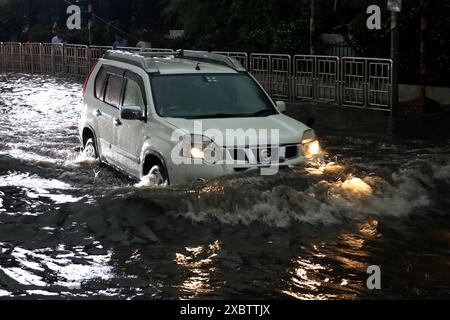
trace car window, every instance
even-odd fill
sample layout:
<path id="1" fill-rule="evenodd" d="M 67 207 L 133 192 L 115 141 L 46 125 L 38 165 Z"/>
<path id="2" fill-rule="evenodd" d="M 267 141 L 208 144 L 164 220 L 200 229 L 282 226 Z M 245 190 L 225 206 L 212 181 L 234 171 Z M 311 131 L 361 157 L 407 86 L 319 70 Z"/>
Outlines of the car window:
<path id="1" fill-rule="evenodd" d="M 141 89 L 139 85 L 136 81 L 129 79 L 127 79 L 124 96 L 123 106 L 139 106 L 143 110 L 145 106 L 143 97 Z"/>
<path id="2" fill-rule="evenodd" d="M 104 94 L 104 90 L 103 92 L 105 82 L 107 77 L 107 74 L 104 68 L 102 68 L 97 75 L 96 79 L 95 80 L 95 97 L 101 100 L 103 100 Z"/>
<path id="3" fill-rule="evenodd" d="M 171 75 L 155 76 L 151 78 L 154 100 L 156 108 L 159 115 L 164 117 L 187 118 L 194 119 L 198 118 L 219 117 L 238 117 L 254 115 L 259 115 L 264 116 L 276 114 L 276 111 L 267 97 L 254 81 L 247 74 L 190 74 L 188 75 Z"/>
<path id="4" fill-rule="evenodd" d="M 105 97 L 104 101 L 109 104 L 113 106 L 118 107 L 119 105 L 122 87 L 123 82 L 123 78 L 119 76 L 111 74 L 110 74 L 108 78 L 107 85 L 105 93 Z"/>

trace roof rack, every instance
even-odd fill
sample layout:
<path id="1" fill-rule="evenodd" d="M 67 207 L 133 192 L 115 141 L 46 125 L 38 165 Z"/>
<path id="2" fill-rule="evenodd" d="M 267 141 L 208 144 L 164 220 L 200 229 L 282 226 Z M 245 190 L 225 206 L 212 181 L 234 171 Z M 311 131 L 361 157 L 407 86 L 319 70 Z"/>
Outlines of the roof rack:
<path id="1" fill-rule="evenodd" d="M 181 50 L 174 52 L 147 52 L 149 51 L 132 52 L 117 50 L 109 50 L 105 53 L 104 58 L 121 62 L 129 63 L 139 67 L 150 73 L 159 73 L 159 69 L 153 59 L 146 59 L 146 58 L 169 57 L 173 57 L 195 61 L 208 63 L 217 64 L 231 68 L 239 72 L 245 72 L 246 70 L 239 61 L 230 57 L 218 54 L 203 51 Z"/>
<path id="2" fill-rule="evenodd" d="M 134 65 L 143 69 L 149 73 L 159 73 L 159 69 L 153 59 L 145 59 L 151 55 L 155 57 L 172 56 L 176 55 L 176 53 L 150 53 L 150 52 L 143 54 L 136 52 L 133 53 L 131 52 L 119 50 L 109 50 L 105 53 L 103 58 L 120 62 L 128 63 Z"/>
<path id="3" fill-rule="evenodd" d="M 179 54 L 178 58 L 183 58 L 195 61 L 218 64 L 231 68 L 239 72 L 245 72 L 246 70 L 239 61 L 230 57 L 214 53 L 203 51 L 180 50 L 176 52 L 180 53 Z"/>

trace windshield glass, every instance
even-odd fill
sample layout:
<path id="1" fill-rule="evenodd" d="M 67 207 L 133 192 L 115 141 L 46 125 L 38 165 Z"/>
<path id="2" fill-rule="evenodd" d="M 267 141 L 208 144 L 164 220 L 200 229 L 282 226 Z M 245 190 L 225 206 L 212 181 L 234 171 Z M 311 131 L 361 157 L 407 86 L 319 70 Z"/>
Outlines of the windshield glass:
<path id="1" fill-rule="evenodd" d="M 266 95 L 255 82 L 251 77 L 246 74 L 190 74 L 188 75 L 162 75 L 152 77 L 152 86 L 155 105 L 157 113 L 162 117 L 185 118 L 189 119 L 247 117 L 263 117 L 278 114 L 271 102 Z"/>

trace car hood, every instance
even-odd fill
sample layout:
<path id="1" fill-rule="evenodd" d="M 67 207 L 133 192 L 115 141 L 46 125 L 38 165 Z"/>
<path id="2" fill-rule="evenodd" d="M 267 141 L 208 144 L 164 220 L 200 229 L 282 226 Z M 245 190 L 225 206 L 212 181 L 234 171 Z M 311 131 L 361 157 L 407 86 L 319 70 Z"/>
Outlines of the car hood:
<path id="1" fill-rule="evenodd" d="M 311 129 L 304 124 L 294 119 L 282 114 L 269 116 L 270 117 L 246 118 L 204 119 L 199 120 L 195 120 L 175 118 L 165 118 L 169 123 L 175 127 L 181 130 L 186 134 L 201 134 L 213 139 L 219 146 L 231 147 L 227 141 L 230 142 L 235 130 L 242 130 L 246 132 L 249 130 L 256 130 L 257 135 L 263 130 L 267 130 L 270 138 L 271 130 L 278 130 L 279 134 L 279 143 L 283 145 L 286 144 L 299 144 L 302 138 L 305 130 Z M 224 139 L 217 138 L 219 132 Z M 194 126 L 199 128 L 194 133 Z"/>

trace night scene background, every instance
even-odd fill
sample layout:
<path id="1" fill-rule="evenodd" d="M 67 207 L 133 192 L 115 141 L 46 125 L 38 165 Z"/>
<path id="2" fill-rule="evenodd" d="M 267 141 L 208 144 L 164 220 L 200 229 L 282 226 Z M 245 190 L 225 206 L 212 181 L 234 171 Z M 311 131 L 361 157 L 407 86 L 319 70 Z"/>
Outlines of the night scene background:
<path id="1" fill-rule="evenodd" d="M 450 299 L 450 106 L 450 5 L 448 1 L 404 0 L 398 18 L 398 60 L 391 61 L 391 12 L 387 11 L 386 0 L 355 1 L 347 0 L 116 0 L 66 1 L 62 0 L 0 0 L 0 121 L 0 299 L 264 299 L 334 300 L 341 299 Z M 139 40 L 151 41 L 153 48 L 188 49 L 247 53 L 249 72 L 258 71 L 250 57 L 275 57 L 292 61 L 291 70 L 281 74 L 254 74 L 264 84 L 283 81 L 285 92 L 266 87 L 273 99 L 287 101 L 287 114 L 315 129 L 325 156 L 315 163 L 283 170 L 277 176 L 263 177 L 251 172 L 174 187 L 144 187 L 100 162 L 86 160 L 78 136 L 78 123 L 83 103 L 83 80 L 99 56 L 90 56 L 87 5 L 93 4 L 91 46 L 112 46 L 116 33 L 134 47 Z M 65 28 L 69 3 L 81 6 L 82 28 L 71 32 Z M 369 30 L 366 25 L 368 5 L 381 6 L 381 30 Z M 382 290 L 367 288 L 368 266 L 381 266 Z M 81 48 L 82 58 L 64 57 L 67 48 Z M 58 47 L 47 44 L 60 32 L 65 44 Z M 304 61 L 320 61 L 301 75 L 296 68 L 309 65 Z M 394 88 L 399 88 L 399 104 L 389 97 Z M 398 67 L 398 84 L 392 76 L 394 67 Z M 377 103 L 376 96 L 383 96 L 381 109 Z M 373 76 L 362 75 L 361 65 Z M 35 54 L 28 49 L 43 50 Z M 304 91 L 312 97 L 305 100 Z M 310 29 L 313 17 L 315 30 Z"/>

